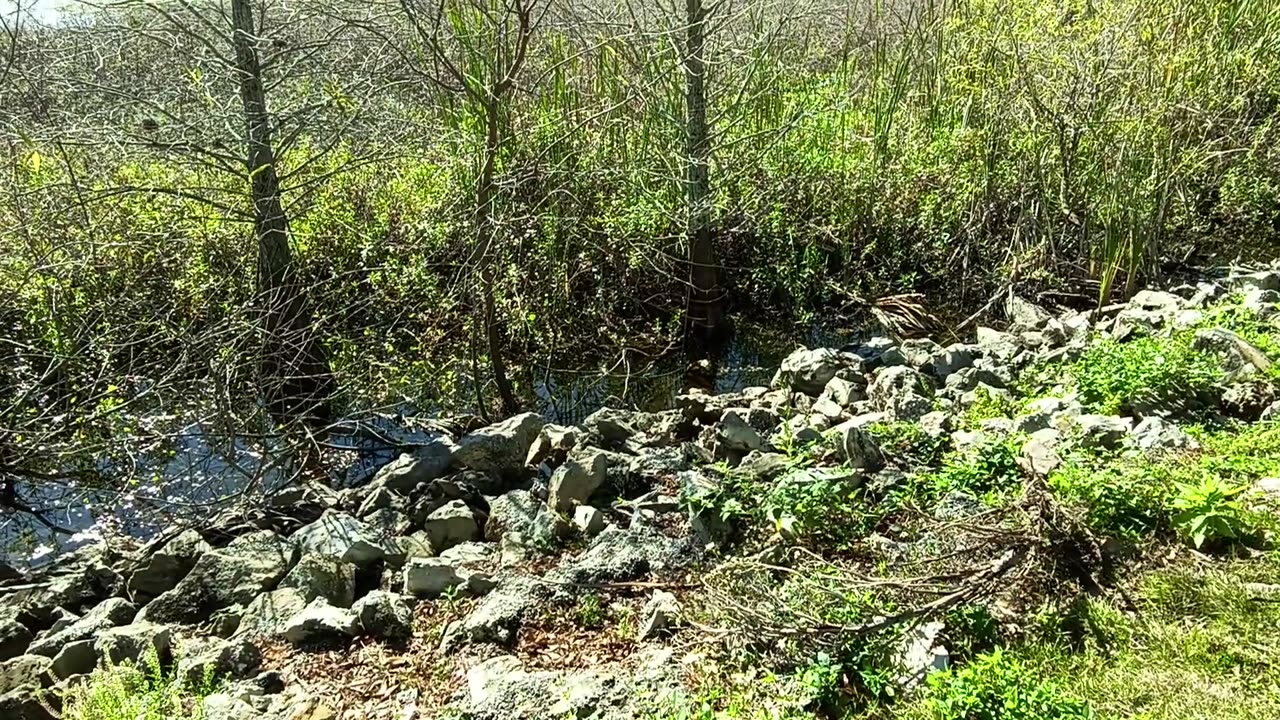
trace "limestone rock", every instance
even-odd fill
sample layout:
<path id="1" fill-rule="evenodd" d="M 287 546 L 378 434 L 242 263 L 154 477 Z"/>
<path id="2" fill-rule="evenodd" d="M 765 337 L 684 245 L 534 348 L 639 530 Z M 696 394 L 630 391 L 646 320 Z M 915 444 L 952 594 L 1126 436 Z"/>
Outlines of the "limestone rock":
<path id="1" fill-rule="evenodd" d="M 548 499 L 549 506 L 562 512 L 570 512 L 575 505 L 585 503 L 604 481 L 608 468 L 607 456 L 603 452 L 596 450 L 573 452 L 566 462 L 552 475 Z"/>
<path id="2" fill-rule="evenodd" d="M 328 557 L 352 564 L 359 568 L 365 568 L 387 555 L 388 547 L 372 527 L 348 514 L 330 510 L 313 523 L 298 530 L 291 538 L 301 553 Z"/>
<path id="3" fill-rule="evenodd" d="M 337 607 L 349 607 L 354 600 L 356 567 L 352 564 L 333 557 L 319 555 L 304 555 L 279 584 L 279 588 L 297 588 L 308 603 L 316 597 L 322 597 Z"/>
<path id="4" fill-rule="evenodd" d="M 137 613 L 137 608 L 131 603 L 121 598 L 109 598 L 88 612 L 81 618 L 63 630 L 37 639 L 27 649 L 28 654 L 41 655 L 53 657 L 66 645 L 73 642 L 90 639 L 103 630 L 129 623 Z"/>
<path id="5" fill-rule="evenodd" d="M 857 356 L 850 353 L 843 353 L 827 348 L 813 350 L 803 349 L 797 350 L 784 359 L 771 384 L 775 388 L 787 388 L 815 397 L 822 393 L 826 385 L 839 372 L 847 368 L 856 373 L 861 371 L 862 360 Z"/>
<path id="6" fill-rule="evenodd" d="M 424 524 L 424 532 L 428 539 L 432 548 L 437 552 L 442 552 L 460 543 L 482 539 L 482 534 L 473 511 L 464 501 L 456 500 L 444 505 L 430 514 Z"/>
<path id="7" fill-rule="evenodd" d="M 574 509 L 573 524 L 583 535 L 590 537 L 597 534 L 605 528 L 605 518 L 601 511 L 593 507 L 585 505 L 581 505 Z"/>
<path id="8" fill-rule="evenodd" d="M 412 633 L 413 622 L 411 602 L 409 598 L 393 593 L 378 590 L 371 592 L 359 600 L 352 608 L 364 633 L 375 637 L 394 640 L 408 638 Z"/>
<path id="9" fill-rule="evenodd" d="M 189 683 L 198 686 L 208 677 L 237 679 L 251 676 L 261 666 L 261 654 L 254 644 L 244 639 L 230 639 L 211 638 L 190 640 L 180 646 L 178 654 L 177 673 Z"/>
<path id="10" fill-rule="evenodd" d="M 1178 451 L 1199 449 L 1200 445 L 1197 441 L 1174 424 L 1162 418 L 1153 416 L 1145 418 L 1135 426 L 1131 432 L 1131 441 L 1139 448 L 1146 451 Z"/>
<path id="11" fill-rule="evenodd" d="M 133 572 L 129 577 L 127 588 L 130 595 L 137 601 L 145 603 L 176 586 L 194 566 L 199 556 L 212 549 L 195 530 L 186 530 L 170 540 L 150 556 L 146 563 Z"/>
<path id="12" fill-rule="evenodd" d="M 162 623 L 179 622 L 193 623 L 207 620 L 214 611 L 236 604 L 246 605 L 259 594 L 274 587 L 284 577 L 296 558 L 296 548 L 271 531 L 258 531 L 239 537 L 225 548 L 203 553 L 192 569 L 175 588 L 162 594 L 146 606 L 139 620 Z"/>
<path id="13" fill-rule="evenodd" d="M 403 495 L 408 493 L 421 483 L 428 482 L 442 477 L 453 463 L 456 447 L 448 438 L 440 437 L 425 445 L 415 448 L 413 453 L 403 453 L 395 460 L 379 469 L 375 475 L 371 484 L 371 488 L 384 488 Z"/>
<path id="14" fill-rule="evenodd" d="M 655 637 L 672 627 L 678 622 L 680 609 L 679 604 L 674 595 L 668 592 L 656 589 L 641 612 L 641 620 L 637 634 L 639 641 Z"/>
<path id="15" fill-rule="evenodd" d="M 162 663 L 167 663 L 171 654 L 171 629 L 163 625 L 147 623 L 140 623 L 111 628 L 98 633 L 94 641 L 94 649 L 97 657 L 116 664 L 128 661 L 138 661 L 142 658 L 152 655 Z"/>
<path id="16" fill-rule="evenodd" d="M 521 473 L 529 450 L 544 425 L 542 417 L 535 413 L 524 413 L 478 430 L 463 437 L 454 455 L 455 461 L 468 468 L 504 476 L 513 476 Z"/>
<path id="17" fill-rule="evenodd" d="M 86 639 L 69 643 L 63 646 L 54 657 L 51 669 L 55 676 L 61 678 L 68 678 L 74 675 L 86 674 L 93 671 L 97 663 L 97 655 L 94 649 L 94 640 Z"/>
<path id="18" fill-rule="evenodd" d="M 299 644 L 342 637 L 352 637 L 357 634 L 358 618 L 353 610 L 334 607 L 322 598 L 316 598 L 300 613 L 294 616 L 285 626 L 282 632 L 284 638 L 294 644 Z"/>
<path id="19" fill-rule="evenodd" d="M 282 633 L 292 619 L 305 610 L 307 606 L 314 598 L 308 598 L 301 589 L 294 587 L 287 587 L 264 593 L 256 597 L 245 609 L 241 617 L 234 635 L 247 638 L 270 637 Z"/>
<path id="20" fill-rule="evenodd" d="M 876 374 L 868 390 L 868 396 L 874 408 L 887 414 L 893 421 L 915 421 L 934 409 L 931 399 L 932 389 L 928 380 L 924 375 L 909 367 L 903 366 L 896 366 L 880 369 Z"/>

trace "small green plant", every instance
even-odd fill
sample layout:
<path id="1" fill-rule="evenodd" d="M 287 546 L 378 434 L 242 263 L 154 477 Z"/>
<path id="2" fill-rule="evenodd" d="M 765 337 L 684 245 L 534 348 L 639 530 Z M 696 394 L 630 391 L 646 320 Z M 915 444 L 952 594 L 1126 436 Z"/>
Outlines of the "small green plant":
<path id="1" fill-rule="evenodd" d="M 1089 409 L 1106 414 L 1119 414 L 1124 411 L 1156 407 L 1187 413 L 1199 411 L 1200 397 L 1212 389 L 1221 379 L 1221 366 L 1212 356 L 1193 348 L 1194 333 L 1184 332 L 1170 336 L 1147 336 L 1123 342 L 1108 339 L 1091 345 L 1068 371 L 1078 390 L 1082 401 Z"/>
<path id="2" fill-rule="evenodd" d="M 139 663 L 108 664 L 92 673 L 86 682 L 72 687 L 63 697 L 62 720 L 169 720 L 179 717 L 201 720 L 205 717 L 203 700 L 218 688 L 211 669 L 196 683 L 174 673 L 165 672 L 153 648 Z"/>
<path id="3" fill-rule="evenodd" d="M 1246 485 L 1233 486 L 1226 484 L 1216 476 L 1205 473 L 1198 483 L 1179 483 L 1172 507 L 1177 511 L 1174 523 L 1179 532 L 1197 548 L 1201 548 L 1207 541 L 1225 541 L 1238 539 L 1249 531 L 1249 524 L 1241 507 L 1232 499 L 1245 491 Z"/>
<path id="4" fill-rule="evenodd" d="M 940 463 L 947 440 L 945 436 L 932 437 L 916 422 L 881 422 L 868 425 L 867 430 L 876 440 L 886 458 L 906 466 L 915 467 L 922 465 L 934 466 Z"/>
<path id="5" fill-rule="evenodd" d="M 1089 720 L 1095 717 L 1091 707 L 1085 702 L 1067 694 L 1054 683 L 1039 680 L 1017 659 L 998 649 L 978 658 L 963 668 L 934 674 L 928 678 L 928 698 L 926 704 L 929 717 L 935 720 Z"/>
<path id="6" fill-rule="evenodd" d="M 764 500 L 764 514 L 778 532 L 794 537 L 807 538 L 822 543 L 841 545 L 861 537 L 869 530 L 866 520 L 871 517 L 861 492 L 861 475 L 842 469 L 797 469 L 785 474 L 768 490 Z"/>
<path id="7" fill-rule="evenodd" d="M 582 628 L 595 630 L 604 627 L 606 618 L 601 596 L 597 593 L 588 593 L 581 598 L 576 609 L 577 622 Z"/>
<path id="8" fill-rule="evenodd" d="M 1060 499 L 1083 509 L 1086 523 L 1095 531 L 1111 536 L 1136 539 L 1169 529 L 1169 511 L 1177 465 L 1156 464 L 1145 458 L 1113 459 L 1100 466 L 1091 458 L 1067 463 L 1048 478 L 1050 487 Z"/>
<path id="9" fill-rule="evenodd" d="M 925 501 L 935 501 L 949 492 L 955 491 L 962 492 L 981 498 L 989 504 L 997 504 L 1001 498 L 1019 486 L 1022 472 L 1018 464 L 1021 448 L 1020 438 L 989 439 L 972 448 L 954 452 L 948 455 L 941 469 L 918 476 L 915 482 L 918 492 L 923 493 Z"/>
<path id="10" fill-rule="evenodd" d="M 975 400 L 965 413 L 960 424 L 966 429 L 978 429 L 981 425 L 982 421 L 997 418 L 1011 418 L 1018 412 L 1018 404 L 1011 396 L 992 391 L 985 387 L 980 387 L 975 390 Z"/>

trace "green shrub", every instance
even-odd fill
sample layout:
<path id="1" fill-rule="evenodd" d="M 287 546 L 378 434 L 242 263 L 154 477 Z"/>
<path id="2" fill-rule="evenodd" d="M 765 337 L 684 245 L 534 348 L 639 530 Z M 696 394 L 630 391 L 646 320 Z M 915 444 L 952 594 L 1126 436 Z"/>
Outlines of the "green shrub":
<path id="1" fill-rule="evenodd" d="M 215 678 L 210 673 L 198 683 L 192 683 L 174 673 L 165 673 L 153 650 L 141 663 L 110 664 L 93 672 L 83 684 L 73 686 L 63 697 L 61 720 L 172 720 L 179 717 L 200 720 L 205 717 L 203 699 L 216 690 Z"/>
<path id="2" fill-rule="evenodd" d="M 867 432 L 875 438 L 886 458 L 908 467 L 917 467 L 923 465 L 937 465 L 941 460 L 947 441 L 946 436 L 930 437 L 917 422 L 879 422 L 867 426 Z"/>
<path id="3" fill-rule="evenodd" d="M 1248 487 L 1228 485 L 1214 475 L 1206 473 L 1200 477 L 1199 482 L 1179 483 L 1172 505 L 1178 512 L 1173 522 L 1181 534 L 1199 548 L 1209 541 L 1236 540 L 1248 532 L 1249 525 L 1239 504 L 1232 499 L 1245 491 Z"/>
<path id="4" fill-rule="evenodd" d="M 1106 414 L 1120 414 L 1126 410 L 1147 407 L 1159 407 L 1194 411 L 1199 398 L 1213 388 L 1221 379 L 1221 368 L 1216 359 L 1209 354 L 1195 350 L 1192 345 L 1194 334 L 1185 332 L 1169 337 L 1144 337 L 1125 342 L 1106 339 L 1091 345 L 1067 372 L 1078 389 L 1082 402 L 1091 410 Z"/>
<path id="5" fill-rule="evenodd" d="M 935 500 L 952 491 L 963 492 L 983 499 L 989 504 L 997 504 L 1006 494 L 1019 488 L 1022 474 L 1018 461 L 1021 451 L 1021 438 L 1014 437 L 1005 439 L 989 439 L 972 448 L 961 451 L 954 451 L 947 456 L 942 467 L 937 471 L 917 476 L 913 485 L 916 492 L 925 494 L 924 500 Z"/>
<path id="6" fill-rule="evenodd" d="M 1116 458 L 1097 468 L 1093 462 L 1076 462 L 1065 465 L 1050 476 L 1049 485 L 1062 500 L 1084 509 L 1088 526 L 1103 534 L 1120 537 L 1137 538 L 1156 533 L 1169 527 L 1169 509 L 1174 485 L 1173 472 L 1169 467 L 1154 465 L 1143 458 L 1129 460 Z"/>
<path id="7" fill-rule="evenodd" d="M 872 529 L 874 516 L 870 511 L 861 491 L 862 476 L 839 468 L 829 469 L 795 469 L 780 477 L 765 496 L 763 508 L 765 516 L 780 532 L 795 537 L 838 546 L 846 544 L 863 536 Z"/>
<path id="8" fill-rule="evenodd" d="M 1040 681 L 1016 658 L 997 650 L 981 656 L 961 669 L 937 673 L 929 677 L 926 705 L 929 717 L 935 720 L 1088 720 L 1095 716 L 1088 704 L 1067 694 L 1054 683 Z"/>

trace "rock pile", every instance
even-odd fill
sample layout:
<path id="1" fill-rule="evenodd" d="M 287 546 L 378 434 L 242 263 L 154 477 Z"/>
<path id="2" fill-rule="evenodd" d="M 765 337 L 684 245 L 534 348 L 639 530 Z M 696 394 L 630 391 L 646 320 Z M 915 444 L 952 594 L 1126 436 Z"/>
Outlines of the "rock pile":
<path id="1" fill-rule="evenodd" d="M 287 718 L 295 710 L 279 700 L 279 678 L 262 671 L 258 640 L 270 637 L 305 646 L 365 635 L 396 642 L 411 635 L 414 603 L 464 595 L 478 599 L 471 611 L 445 628 L 439 652 L 452 653 L 479 642 L 510 646 L 527 614 L 578 586 L 666 576 L 698 562 L 706 545 L 719 539 L 712 518 L 688 517 L 677 493 L 714 487 L 719 480 L 705 465 L 719 461 L 767 481 L 783 472 L 783 445 L 829 438 L 848 471 L 864 474 L 868 484 L 900 481 L 868 427 L 885 422 L 912 423 L 955 447 L 973 446 L 987 437 L 1026 436 L 1021 461 L 1029 472 L 1048 475 L 1072 446 L 1161 450 L 1195 446 L 1161 407 L 1148 407 L 1140 417 L 1092 415 L 1070 394 L 1029 402 L 1017 416 L 987 421 L 980 430 L 957 430 L 955 418 L 983 399 L 1011 398 L 1016 377 L 1027 366 L 1077 359 L 1098 332 L 1121 340 L 1201 323 L 1206 308 L 1232 289 L 1242 292 L 1242 306 L 1265 317 L 1276 313 L 1280 275 L 1269 271 L 1167 292 L 1144 291 L 1111 313 L 1069 313 L 1058 316 L 1019 298 L 1010 299 L 1008 332 L 979 327 L 974 343 L 879 339 L 840 349 L 801 349 L 785 359 L 770 385 L 716 395 L 694 392 L 679 396 L 674 409 L 653 413 L 603 408 L 576 427 L 553 426 L 532 412 L 421 446 L 382 468 L 365 486 L 350 489 L 294 488 L 268 501 L 280 513 L 296 512 L 284 527 L 268 521 L 174 529 L 144 547 L 124 550 L 103 544 L 81 550 L 36 579 L 0 567 L 0 718 L 48 718 L 47 700 L 104 662 L 135 661 L 150 654 L 191 678 L 212 671 L 235 682 L 208 702 L 212 718 Z M 628 671 L 541 672 L 528 670 L 512 655 L 500 655 L 471 669 L 467 705 L 473 717 L 627 717 L 627 699 L 673 683 L 672 658 L 650 653 Z M 1264 353 L 1224 327 L 1200 330 L 1200 344 L 1220 357 L 1228 379 L 1216 401 L 1229 407 L 1271 363 Z M 676 598 L 658 591 L 640 621 L 644 637 L 659 637 L 680 619 Z M 530 561 L 576 537 L 582 552 L 564 554 L 545 572 L 532 572 Z M 930 667 L 944 665 L 930 643 L 911 651 Z"/>

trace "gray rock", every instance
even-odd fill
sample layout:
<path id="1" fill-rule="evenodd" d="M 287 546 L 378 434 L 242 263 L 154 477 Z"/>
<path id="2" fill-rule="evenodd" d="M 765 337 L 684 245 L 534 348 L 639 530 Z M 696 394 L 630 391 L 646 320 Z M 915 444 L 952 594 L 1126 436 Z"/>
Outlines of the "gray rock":
<path id="1" fill-rule="evenodd" d="M 455 500 L 444 505 L 430 514 L 424 525 L 424 531 L 434 551 L 441 552 L 461 543 L 482 539 L 482 534 L 473 510 L 463 501 Z"/>
<path id="2" fill-rule="evenodd" d="M 51 672 L 53 662 L 51 657 L 32 655 L 23 655 L 0 663 L 0 695 L 22 688 L 47 688 L 54 684 L 56 678 Z"/>
<path id="3" fill-rule="evenodd" d="M 307 605 L 315 598 L 308 598 L 300 588 L 288 587 L 264 593 L 256 597 L 244 610 L 233 636 L 250 638 L 275 636 L 282 633 L 291 620 L 306 609 Z"/>
<path id="4" fill-rule="evenodd" d="M 656 589 L 640 613 L 641 620 L 637 633 L 637 639 L 642 640 L 653 638 L 676 625 L 679 619 L 680 607 L 676 597 L 671 593 Z"/>
<path id="5" fill-rule="evenodd" d="M 525 460 L 528 456 L 530 448 L 542 429 L 544 422 L 540 415 L 533 413 L 524 413 L 478 430 L 463 437 L 454 454 L 455 461 L 465 467 L 504 476 L 517 476 L 523 472 Z"/>
<path id="6" fill-rule="evenodd" d="M 980 382 L 975 388 L 962 394 L 959 399 L 959 407 L 969 409 L 979 402 L 993 400 L 999 401 L 1006 406 L 1014 402 L 1014 397 L 1012 393 L 1005 389 L 991 386 Z"/>
<path id="7" fill-rule="evenodd" d="M 817 414 L 823 415 L 833 421 L 839 421 L 845 414 L 845 410 L 838 404 L 827 398 L 821 397 L 814 402 L 812 411 Z"/>
<path id="8" fill-rule="evenodd" d="M 523 538 L 533 538 L 534 520 L 543 504 L 533 494 L 525 490 L 513 490 L 490 501 L 490 510 L 484 531 L 485 539 L 491 542 L 499 542 L 508 534 L 512 533 Z"/>
<path id="9" fill-rule="evenodd" d="M 847 368 L 860 373 L 862 361 L 859 357 L 850 353 L 843 353 L 827 348 L 813 350 L 803 349 L 797 350 L 784 359 L 771 384 L 775 388 L 787 388 L 816 397 L 822 393 L 827 383 L 840 371 Z"/>
<path id="10" fill-rule="evenodd" d="M 940 383 L 944 383 L 949 376 L 963 369 L 973 366 L 975 348 L 959 343 L 947 346 L 934 354 L 920 367 L 920 371 L 933 378 Z"/>
<path id="11" fill-rule="evenodd" d="M 1245 290 L 1254 289 L 1268 291 L 1280 291 L 1280 272 L 1272 271 L 1261 271 L 1257 272 L 1237 274 L 1226 278 L 1226 285 L 1233 290 Z"/>
<path id="12" fill-rule="evenodd" d="M 399 536 L 403 536 L 412 532 L 415 527 L 414 521 L 406 513 L 389 508 L 384 508 L 375 510 L 360 519 L 371 527 L 379 537 L 384 538 Z M 393 548 L 387 543 L 383 543 L 384 559 L 388 556 L 394 555 Z"/>
<path id="13" fill-rule="evenodd" d="M 562 464 L 568 453 L 578 445 L 578 429 L 572 426 L 565 426 L 553 424 L 545 424 L 526 455 L 526 465 L 533 467 L 550 460 L 556 465 Z"/>
<path id="14" fill-rule="evenodd" d="M 832 378 L 825 386 L 815 405 L 815 409 L 818 403 L 828 402 L 833 404 L 842 411 L 848 408 L 853 402 L 865 399 L 865 383 L 856 384 L 847 378 L 837 376 Z"/>
<path id="15" fill-rule="evenodd" d="M 403 453 L 395 460 L 379 469 L 372 481 L 372 489 L 384 488 L 402 495 L 410 493 L 417 485 L 443 477 L 454 461 L 454 454 L 457 448 L 448 438 L 440 437 L 424 445 L 415 448 L 413 453 Z"/>
<path id="16" fill-rule="evenodd" d="M 993 329 L 979 326 L 976 331 L 977 345 L 984 356 L 993 358 L 1002 362 L 1010 362 L 1017 356 L 1021 349 L 1017 339 L 1013 334 L 997 331 Z"/>
<path id="17" fill-rule="evenodd" d="M 612 526 L 598 535 L 586 551 L 575 557 L 566 558 L 546 576 L 552 582 L 574 584 L 630 581 L 641 578 L 654 571 L 677 567 L 691 559 L 691 549 L 653 529 L 623 529 Z"/>
<path id="18" fill-rule="evenodd" d="M 946 412 L 940 411 L 935 411 L 926 414 L 920 418 L 919 423 L 922 431 L 930 438 L 935 440 L 946 436 L 952 429 L 951 417 Z"/>
<path id="19" fill-rule="evenodd" d="M 605 526 L 605 517 L 601 511 L 591 506 L 582 505 L 575 508 L 572 523 L 579 532 L 588 537 L 594 536 L 603 530 Z"/>
<path id="20" fill-rule="evenodd" d="M 978 499 L 966 493 L 954 490 L 949 492 L 940 499 L 934 509 L 934 515 L 940 520 L 959 520 L 978 515 L 988 510 Z"/>
<path id="21" fill-rule="evenodd" d="M 441 651 L 448 654 L 466 643 L 492 643 L 506 645 L 512 641 L 522 619 L 544 596 L 542 588 L 534 579 L 521 576 L 512 576 L 500 582 L 495 589 L 484 597 L 466 618 L 449 625 L 442 636 Z"/>
<path id="22" fill-rule="evenodd" d="M 94 648 L 94 639 L 85 639 L 66 644 L 54 657 L 51 669 L 55 676 L 61 678 L 68 678 L 74 675 L 86 674 L 93 671 L 97 663 L 97 655 Z"/>
<path id="23" fill-rule="evenodd" d="M 1063 424 L 1069 432 L 1074 432 L 1079 438 L 1079 446 L 1086 448 L 1115 449 L 1119 447 L 1131 430 L 1133 422 L 1131 418 L 1097 415 L 1081 415 L 1067 420 Z"/>
<path id="24" fill-rule="evenodd" d="M 225 639 L 233 636 L 239 628 L 246 609 L 242 604 L 234 604 L 230 606 L 214 611 L 207 622 L 203 623 L 202 627 L 212 636 Z"/>
<path id="25" fill-rule="evenodd" d="M 212 549 L 195 530 L 186 530 L 170 540 L 150 556 L 145 563 L 130 575 L 127 585 L 128 592 L 135 601 L 144 603 L 175 587 L 178 583 L 194 566 L 199 556 Z"/>
<path id="26" fill-rule="evenodd" d="M 1145 451 L 1181 451 L 1198 449 L 1201 445 L 1193 438 L 1174 424 L 1162 418 L 1153 416 L 1145 418 L 1135 426 L 1131 432 L 1131 440 L 1136 447 Z"/>
<path id="27" fill-rule="evenodd" d="M 381 510 L 397 510 L 403 512 L 408 508 L 407 498 L 384 486 L 378 486 L 372 488 L 368 491 L 356 512 L 356 516 L 363 519 Z"/>
<path id="28" fill-rule="evenodd" d="M 300 588 L 280 588 L 273 591 L 263 593 L 253 599 L 244 610 L 233 637 L 255 638 L 264 637 L 272 637 L 284 632 L 285 626 L 302 611 L 307 609 L 307 604 L 316 598 L 307 598 Z"/>
<path id="29" fill-rule="evenodd" d="M 571 453 L 565 464 L 556 470 L 551 479 L 547 505 L 561 512 L 571 512 L 576 505 L 585 503 L 604 482 L 608 468 L 608 459 L 606 454 L 597 450 L 584 450 Z"/>
<path id="30" fill-rule="evenodd" d="M 137 613 L 137 607 L 122 598 L 109 598 L 94 608 L 68 627 L 58 632 L 43 636 L 33 641 L 27 650 L 29 654 L 53 657 L 66 645 L 73 642 L 90 639 L 105 629 L 129 623 Z"/>
<path id="31" fill-rule="evenodd" d="M 514 675 L 523 672 L 523 664 L 518 658 L 508 655 L 501 655 L 489 659 L 475 665 L 467 673 L 467 683 L 470 700 L 473 705 L 482 705 L 488 702 L 502 682 L 507 681 Z"/>
<path id="32" fill-rule="evenodd" d="M 938 355 L 943 352 L 943 348 L 931 339 L 923 338 L 906 339 L 899 345 L 899 349 L 907 365 L 917 369 L 922 369 L 932 361 Z"/>
<path id="33" fill-rule="evenodd" d="M 361 598 L 352 608 L 364 633 L 379 638 L 394 640 L 409 638 L 412 634 L 413 625 L 412 606 L 410 598 L 393 593 L 376 590 Z"/>
<path id="34" fill-rule="evenodd" d="M 916 370 L 903 366 L 883 368 L 877 372 L 868 390 L 868 396 L 874 408 L 889 415 L 891 419 L 898 421 L 915 421 L 934 409 L 931 398 L 932 388 L 927 378 Z"/>
<path id="35" fill-rule="evenodd" d="M 333 557 L 319 555 L 304 555 L 279 584 L 279 588 L 297 588 L 307 603 L 317 597 L 322 597 L 337 607 L 349 607 L 354 600 L 356 567 L 352 564 Z"/>
<path id="36" fill-rule="evenodd" d="M 1052 397 L 1037 399 L 1028 403 L 1026 407 L 1026 413 L 1015 418 L 1014 430 L 1028 435 L 1040 430 L 1055 427 L 1062 421 L 1079 416 L 1084 412 L 1078 401 Z"/>
<path id="37" fill-rule="evenodd" d="M 685 451 L 679 447 L 662 447 L 642 450 L 639 455 L 635 457 L 630 461 L 628 469 L 631 475 L 650 484 L 657 480 L 674 476 L 678 472 L 689 469 L 691 463 Z"/>
<path id="38" fill-rule="evenodd" d="M 738 409 L 730 409 L 725 411 L 717 428 L 717 439 L 724 447 L 733 452 L 744 454 L 753 450 L 760 450 L 765 446 L 765 442 L 761 436 L 760 432 L 749 424 L 744 417 L 744 413 Z"/>
<path id="39" fill-rule="evenodd" d="M 619 446 L 634 438 L 640 431 L 637 426 L 638 414 L 630 411 L 604 407 L 594 412 L 583 420 L 582 426 L 591 438 L 596 440 L 602 447 L 610 447 Z"/>
<path id="40" fill-rule="evenodd" d="M 202 720 L 262 720 L 263 714 L 246 700 L 228 693 L 222 692 L 208 695 L 202 700 L 203 710 Z"/>
<path id="41" fill-rule="evenodd" d="M 316 598 L 305 609 L 287 622 L 282 632 L 284 638 L 295 645 L 344 637 L 353 637 L 358 633 L 358 616 L 350 609 L 333 607 L 322 598 Z"/>
<path id="42" fill-rule="evenodd" d="M 296 558 L 296 548 L 271 531 L 258 531 L 240 537 L 224 548 L 204 553 L 193 568 L 174 589 L 167 591 L 147 605 L 137 620 L 161 623 L 183 622 L 192 623 L 206 620 L 215 611 L 236 604 L 246 605 L 260 593 L 273 588 L 284 577 Z"/>
<path id="43" fill-rule="evenodd" d="M 27 688 L 19 688 L 7 693 L 0 693 L 0 716 L 8 720 L 59 720 L 57 716 L 49 711 L 48 700 L 45 696 L 45 692 L 39 689 Z"/>
<path id="44" fill-rule="evenodd" d="M 0 619 L 0 661 L 7 660 L 23 654 L 33 639 L 33 635 L 27 627 L 16 619 Z"/>
<path id="45" fill-rule="evenodd" d="M 249 677 L 260 667 L 262 659 L 258 648 L 246 639 L 231 639 L 208 638 L 188 640 L 179 647 L 177 666 L 177 675 L 198 688 L 209 678 L 239 679 Z"/>
<path id="46" fill-rule="evenodd" d="M 1059 452 L 1062 441 L 1061 434 L 1054 428 L 1042 428 L 1032 433 L 1022 448 L 1020 459 L 1020 465 L 1029 472 L 1040 477 L 1046 477 L 1061 465 L 1063 460 Z"/>
<path id="47" fill-rule="evenodd" d="M 788 462 L 787 457 L 779 453 L 754 451 L 745 457 L 736 469 L 737 473 L 756 482 L 768 482 L 783 474 L 788 468 Z"/>
<path id="48" fill-rule="evenodd" d="M 111 628 L 98 633 L 94 641 L 94 650 L 98 658 L 114 664 L 122 663 L 127 661 L 136 662 L 151 655 L 162 664 L 168 664 L 171 654 L 172 630 L 167 626 L 148 623 L 143 623 Z"/>
<path id="49" fill-rule="evenodd" d="M 301 553 L 334 558 L 354 565 L 358 568 L 364 568 L 381 559 L 388 553 L 387 544 L 372 527 L 348 514 L 330 510 L 314 522 L 298 530 L 290 539 Z"/>
<path id="50" fill-rule="evenodd" d="M 871 434 L 856 424 L 857 420 L 851 420 L 834 427 L 831 432 L 836 435 L 838 454 L 850 467 L 872 471 L 880 469 L 884 463 L 884 458 L 878 443 Z"/>
<path id="51" fill-rule="evenodd" d="M 493 583 L 486 574 L 466 570 L 457 564 L 441 558 L 415 558 L 407 563 L 403 570 L 403 593 L 417 597 L 436 598 L 457 589 L 469 590 L 475 594 L 482 594 L 493 588 Z"/>
<path id="52" fill-rule="evenodd" d="M 898 679 L 899 686 L 908 691 L 918 688 L 930 674 L 948 669 L 950 662 L 949 651 L 939 642 L 945 628 L 943 622 L 930 622 L 913 626 L 900 637 L 894 657 L 895 664 L 904 670 Z"/>
<path id="53" fill-rule="evenodd" d="M 1041 330 L 1053 317 L 1043 308 L 1014 294 L 1010 294 L 1007 298 L 1005 309 L 1012 330 L 1016 333 L 1020 332 Z"/>

